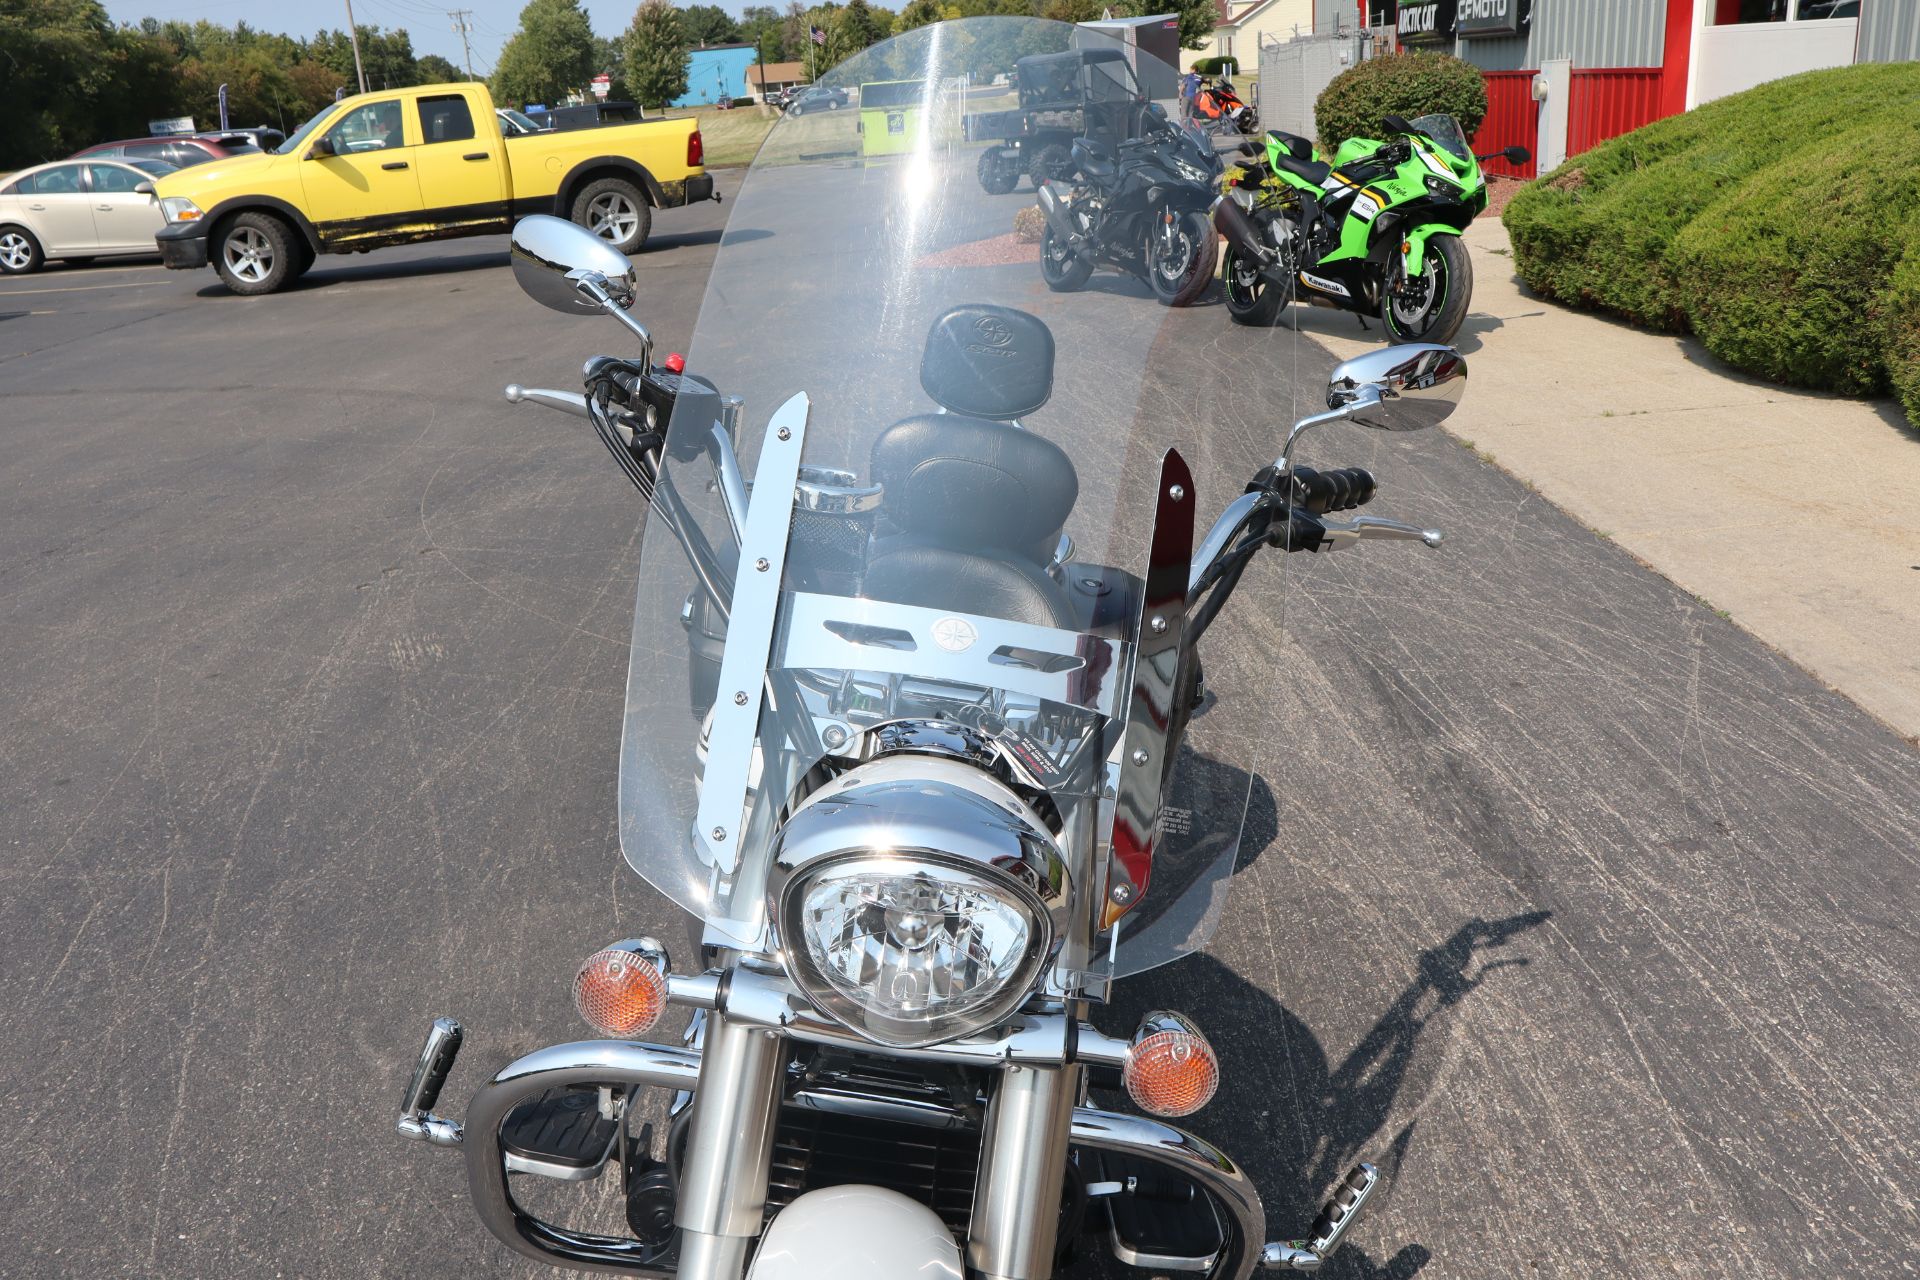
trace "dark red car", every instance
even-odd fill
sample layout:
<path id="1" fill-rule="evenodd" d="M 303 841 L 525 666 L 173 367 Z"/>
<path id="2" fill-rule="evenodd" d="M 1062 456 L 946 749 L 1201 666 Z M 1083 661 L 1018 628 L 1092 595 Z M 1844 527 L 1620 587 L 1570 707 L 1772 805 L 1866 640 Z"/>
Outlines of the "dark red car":
<path id="1" fill-rule="evenodd" d="M 164 160 L 182 168 L 205 162 L 251 152 L 258 148 L 237 148 L 200 138 L 187 136 L 141 138 L 99 143 L 76 152 L 71 158 L 93 156 L 110 157 L 131 160 L 147 158 Z"/>

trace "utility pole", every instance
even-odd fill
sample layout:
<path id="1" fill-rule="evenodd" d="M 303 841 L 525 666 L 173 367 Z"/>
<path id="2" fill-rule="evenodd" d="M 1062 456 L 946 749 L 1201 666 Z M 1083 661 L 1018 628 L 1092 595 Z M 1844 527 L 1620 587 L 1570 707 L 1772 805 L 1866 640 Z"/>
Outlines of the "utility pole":
<path id="1" fill-rule="evenodd" d="M 461 35 L 463 44 L 464 58 L 468 77 L 471 81 L 473 77 L 469 36 L 473 28 L 471 21 L 474 12 L 470 10 L 448 11 L 448 15 L 452 21 L 452 29 Z"/>
<path id="2" fill-rule="evenodd" d="M 350 39 L 354 56 L 356 73 L 360 92 L 364 94 L 369 90 L 362 61 L 360 48 L 350 0 L 345 0 Z"/>

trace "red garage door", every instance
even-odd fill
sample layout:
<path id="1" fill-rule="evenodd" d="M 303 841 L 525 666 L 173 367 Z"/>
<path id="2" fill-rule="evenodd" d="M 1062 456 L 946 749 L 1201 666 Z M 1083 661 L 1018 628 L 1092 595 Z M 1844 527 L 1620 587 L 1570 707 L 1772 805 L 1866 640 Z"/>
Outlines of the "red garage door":
<path id="1" fill-rule="evenodd" d="M 1530 154 L 1537 151 L 1537 104 L 1532 100 L 1531 85 L 1535 72 L 1529 71 L 1485 72 L 1489 106 L 1487 115 L 1472 140 L 1473 151 L 1480 154 L 1514 145 L 1525 146 Z M 1522 166 L 1512 166 L 1501 158 L 1485 163 L 1485 171 L 1506 176 L 1530 178 L 1537 174 L 1533 160 Z"/>

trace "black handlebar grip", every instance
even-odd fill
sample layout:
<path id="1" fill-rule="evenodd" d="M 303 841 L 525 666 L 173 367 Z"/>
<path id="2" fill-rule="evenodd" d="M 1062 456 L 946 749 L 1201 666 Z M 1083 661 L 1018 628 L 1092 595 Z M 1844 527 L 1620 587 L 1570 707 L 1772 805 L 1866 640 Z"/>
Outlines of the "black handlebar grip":
<path id="1" fill-rule="evenodd" d="M 625 403 L 631 404 L 641 398 L 642 378 L 640 374 L 621 368 L 613 368 L 608 371 L 608 376 L 620 392 Z"/>
<path id="2" fill-rule="evenodd" d="M 411 1114 L 423 1115 L 433 1108 L 450 1072 L 462 1043 L 464 1032 L 459 1023 L 452 1018 L 436 1018 L 430 1030 L 408 1094 L 407 1109 Z"/>
<path id="3" fill-rule="evenodd" d="M 1377 483 L 1371 473 L 1361 467 L 1345 468 L 1321 472 L 1297 465 L 1293 470 L 1296 503 L 1317 514 L 1354 509 L 1368 503 L 1377 491 Z"/>

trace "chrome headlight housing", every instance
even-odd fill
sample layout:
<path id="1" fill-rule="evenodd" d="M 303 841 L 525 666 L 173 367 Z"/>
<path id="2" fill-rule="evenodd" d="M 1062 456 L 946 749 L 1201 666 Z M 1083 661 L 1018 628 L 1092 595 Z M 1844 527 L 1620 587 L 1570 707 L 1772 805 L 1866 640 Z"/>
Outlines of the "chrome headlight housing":
<path id="1" fill-rule="evenodd" d="M 914 754 L 885 757 L 863 764 L 808 798 L 787 822 L 776 842 L 769 905 L 789 978 L 825 1015 L 875 1042 L 908 1048 L 956 1039 L 1001 1022 L 1035 989 L 1066 925 L 1068 886 L 1065 858 L 1040 818 L 1013 790 L 977 767 L 949 759 Z"/>
<path id="2" fill-rule="evenodd" d="M 159 203 L 165 221 L 169 224 L 197 221 L 204 217 L 203 212 L 191 199 L 184 197 L 164 197 Z"/>

